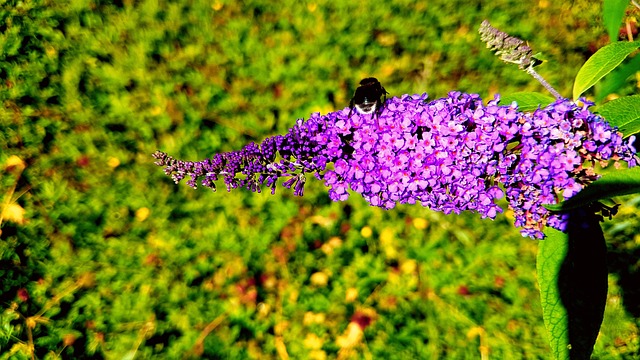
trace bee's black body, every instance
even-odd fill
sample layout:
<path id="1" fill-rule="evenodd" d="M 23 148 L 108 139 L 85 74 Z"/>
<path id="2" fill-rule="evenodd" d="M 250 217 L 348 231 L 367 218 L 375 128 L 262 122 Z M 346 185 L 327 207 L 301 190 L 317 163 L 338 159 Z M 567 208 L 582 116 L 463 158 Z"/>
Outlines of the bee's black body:
<path id="1" fill-rule="evenodd" d="M 360 85 L 356 90 L 354 95 L 350 102 L 350 111 L 349 116 L 351 116 L 354 108 L 361 114 L 370 114 L 375 112 L 377 117 L 379 116 L 383 108 L 386 101 L 386 95 L 389 94 L 376 78 L 370 77 L 371 78 L 366 78 L 360 81 Z M 384 100 L 380 101 L 382 97 Z"/>

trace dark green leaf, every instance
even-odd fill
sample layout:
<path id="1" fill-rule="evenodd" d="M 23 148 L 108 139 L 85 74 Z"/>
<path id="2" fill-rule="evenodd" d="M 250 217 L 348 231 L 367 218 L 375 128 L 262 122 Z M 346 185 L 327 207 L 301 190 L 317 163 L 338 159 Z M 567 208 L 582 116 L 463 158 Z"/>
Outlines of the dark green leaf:
<path id="1" fill-rule="evenodd" d="M 544 205 L 546 209 L 553 211 L 567 211 L 596 201 L 613 197 L 637 193 L 640 193 L 640 167 L 633 168 L 610 172 L 604 175 L 599 179 L 588 186 L 573 197 L 559 204 Z"/>
<path id="2" fill-rule="evenodd" d="M 626 57 L 640 46 L 640 42 L 623 42 L 610 44 L 600 49 L 592 56 L 586 62 L 579 71 L 574 82 L 573 97 L 576 100 L 579 96 L 618 66 Z"/>
<path id="3" fill-rule="evenodd" d="M 525 112 L 535 111 L 540 107 L 544 107 L 551 103 L 555 100 L 553 97 L 539 93 L 535 92 L 518 92 L 505 96 L 500 99 L 500 104 L 506 105 L 510 104 L 515 101 L 518 105 L 518 110 Z"/>
<path id="4" fill-rule="evenodd" d="M 540 242 L 537 263 L 537 268 L 544 322 L 549 334 L 550 345 L 555 359 L 589 359 L 603 319 L 607 292 L 606 245 L 598 217 L 581 209 L 577 209 L 570 212 L 567 233 L 549 228 L 545 229 L 546 239 Z"/>
<path id="5" fill-rule="evenodd" d="M 596 112 L 603 116 L 611 125 L 619 128 L 625 135 L 627 137 L 640 131 L 640 95 L 635 95 L 633 96 L 623 97 L 608 102 L 602 105 L 597 107 Z"/>

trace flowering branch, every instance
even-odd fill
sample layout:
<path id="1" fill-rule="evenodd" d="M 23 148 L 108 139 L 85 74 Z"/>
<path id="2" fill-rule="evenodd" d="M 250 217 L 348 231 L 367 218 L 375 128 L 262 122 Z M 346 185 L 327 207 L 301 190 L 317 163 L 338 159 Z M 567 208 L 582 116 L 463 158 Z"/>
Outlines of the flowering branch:
<path id="1" fill-rule="evenodd" d="M 294 190 L 295 195 L 302 196 L 307 175 L 312 174 L 329 186 L 329 197 L 335 201 L 345 201 L 349 196 L 349 189 L 359 194 L 373 206 L 391 209 L 397 204 L 420 202 L 423 206 L 446 213 L 458 213 L 468 210 L 493 219 L 502 209 L 495 201 L 505 196 L 515 215 L 515 224 L 524 236 L 543 238 L 542 230 L 545 225 L 565 231 L 566 219 L 564 215 L 549 212 L 542 204 L 552 204 L 571 197 L 599 176 L 595 171 L 595 165 L 606 166 L 611 162 L 626 161 L 629 167 L 637 165 L 632 137 L 623 142 L 622 134 L 588 109 L 591 104 L 583 100 L 582 107 L 567 99 L 560 99 L 547 107 L 531 113 L 519 112 L 516 105 L 500 106 L 498 97 L 484 105 L 479 95 L 451 92 L 447 97 L 428 102 L 426 94 L 390 98 L 380 116 L 354 114 L 349 117 L 349 108 L 323 115 L 314 112 L 307 121 L 299 119 L 286 135 L 277 135 L 266 139 L 259 145 L 252 142 L 239 151 L 217 154 L 211 158 L 195 162 L 178 160 L 160 151 L 153 154 L 157 163 L 177 183 L 189 175 L 188 184 L 195 188 L 198 184 L 216 190 L 215 182 L 222 176 L 228 191 L 243 187 L 258 193 L 264 185 L 275 193 L 278 179 L 285 179 L 283 186 Z"/>

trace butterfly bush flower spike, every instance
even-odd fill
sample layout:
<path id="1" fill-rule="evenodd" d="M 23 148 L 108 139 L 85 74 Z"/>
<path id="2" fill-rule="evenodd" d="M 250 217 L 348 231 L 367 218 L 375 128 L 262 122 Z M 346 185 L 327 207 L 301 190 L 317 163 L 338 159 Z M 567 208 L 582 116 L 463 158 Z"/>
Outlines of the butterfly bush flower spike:
<path id="1" fill-rule="evenodd" d="M 492 219 L 503 210 L 496 202 L 504 196 L 515 217 L 515 223 L 525 237 L 542 238 L 544 225 L 564 231 L 567 219 L 564 215 L 549 212 L 542 204 L 552 204 L 571 197 L 597 178 L 596 167 L 624 161 L 630 166 L 636 166 L 633 136 L 623 142 L 622 134 L 588 109 L 590 103 L 577 104 L 567 99 L 558 99 L 555 103 L 531 113 L 519 112 L 516 105 L 498 105 L 498 96 L 484 105 L 479 95 L 451 92 L 447 97 L 428 102 L 426 94 L 390 98 L 379 116 L 354 112 L 349 117 L 349 108 L 323 115 L 314 112 L 307 121 L 298 120 L 288 133 L 267 138 L 259 144 L 251 143 L 239 151 L 217 154 L 208 159 L 195 162 L 178 160 L 160 151 L 154 153 L 157 163 L 177 183 L 187 176 L 189 185 L 195 188 L 198 184 L 216 190 L 215 182 L 222 178 L 228 191 L 242 187 L 258 193 L 265 186 L 275 193 L 278 181 L 301 197 L 309 174 L 323 181 L 332 200 L 344 201 L 353 193 L 358 194 L 373 206 L 390 209 L 399 204 L 412 204 L 416 203 L 447 214 L 471 211 Z"/>
<path id="2" fill-rule="evenodd" d="M 538 81 L 558 100 L 562 96 L 541 76 L 533 68 L 543 62 L 535 57 L 531 48 L 522 40 L 512 36 L 495 28 L 485 19 L 478 30 L 482 41 L 486 43 L 488 48 L 493 51 L 502 60 L 507 63 L 512 63 L 518 65 L 520 69 L 526 72 Z"/>

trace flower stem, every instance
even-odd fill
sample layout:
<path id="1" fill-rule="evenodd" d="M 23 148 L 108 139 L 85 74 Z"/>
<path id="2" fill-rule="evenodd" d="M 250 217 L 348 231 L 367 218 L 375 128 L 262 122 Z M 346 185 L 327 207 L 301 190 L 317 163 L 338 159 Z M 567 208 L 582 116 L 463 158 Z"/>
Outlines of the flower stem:
<path id="1" fill-rule="evenodd" d="M 525 69 L 525 71 L 541 83 L 556 99 L 558 99 L 562 98 L 561 94 L 556 90 L 540 75 L 534 70 L 532 66 L 531 66 Z"/>

